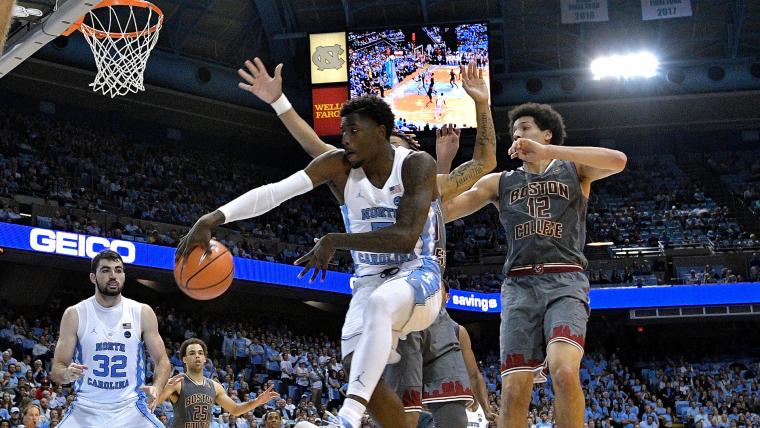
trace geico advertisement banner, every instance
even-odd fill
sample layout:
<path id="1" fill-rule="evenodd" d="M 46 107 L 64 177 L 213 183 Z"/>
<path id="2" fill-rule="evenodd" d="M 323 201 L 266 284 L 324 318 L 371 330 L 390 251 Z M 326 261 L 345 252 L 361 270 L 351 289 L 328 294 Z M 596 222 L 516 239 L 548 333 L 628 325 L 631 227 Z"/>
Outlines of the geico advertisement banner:
<path id="1" fill-rule="evenodd" d="M 118 252 L 128 264 L 168 270 L 174 269 L 174 248 L 121 240 L 117 240 L 19 225 L 0 223 L 0 247 L 73 257 L 90 258 L 107 247 Z M 760 284 L 756 283 L 636 287 L 614 287 L 590 290 L 590 306 L 592 310 L 609 309 L 623 309 L 760 303 Z M 296 266 L 234 257 L 235 279 L 346 294 L 351 294 L 353 277 L 347 273 L 329 272 L 324 283 L 318 280 L 309 284 L 308 275 L 302 279 L 296 278 L 302 268 Z M 499 293 L 480 293 L 452 289 L 447 308 L 484 313 L 501 313 L 501 299 Z"/>
<path id="2" fill-rule="evenodd" d="M 333 33 L 310 34 L 310 43 L 309 60 L 311 67 L 311 78 L 312 84 L 334 83 L 347 82 L 347 61 L 346 38 L 345 32 L 337 32 Z"/>

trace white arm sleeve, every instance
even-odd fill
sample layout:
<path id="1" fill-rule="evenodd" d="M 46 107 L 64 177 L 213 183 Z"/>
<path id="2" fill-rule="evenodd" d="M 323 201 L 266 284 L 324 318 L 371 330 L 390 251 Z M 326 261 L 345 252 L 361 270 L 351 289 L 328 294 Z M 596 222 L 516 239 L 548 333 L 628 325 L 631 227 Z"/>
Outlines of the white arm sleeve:
<path id="1" fill-rule="evenodd" d="M 278 206 L 283 202 L 297 196 L 305 193 L 313 189 L 313 183 L 305 171 L 302 170 L 279 182 L 270 184 L 253 189 L 223 206 L 217 209 L 224 214 L 225 220 L 225 224 L 236 221 L 254 217 L 261 215 L 273 209 Z"/>

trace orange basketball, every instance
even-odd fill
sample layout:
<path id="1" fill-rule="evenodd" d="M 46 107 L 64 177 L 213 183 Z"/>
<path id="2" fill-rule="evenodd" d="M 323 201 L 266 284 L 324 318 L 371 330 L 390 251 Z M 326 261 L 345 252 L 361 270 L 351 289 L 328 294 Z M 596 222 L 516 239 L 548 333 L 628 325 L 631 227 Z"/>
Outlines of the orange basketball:
<path id="1" fill-rule="evenodd" d="M 185 264 L 181 258 L 175 262 L 174 277 L 179 289 L 192 298 L 198 300 L 208 300 L 216 298 L 225 292 L 231 284 L 233 279 L 233 256 L 225 246 L 217 241 L 210 240 L 211 250 L 209 254 L 202 258 L 205 249 L 196 246 L 188 256 Z"/>

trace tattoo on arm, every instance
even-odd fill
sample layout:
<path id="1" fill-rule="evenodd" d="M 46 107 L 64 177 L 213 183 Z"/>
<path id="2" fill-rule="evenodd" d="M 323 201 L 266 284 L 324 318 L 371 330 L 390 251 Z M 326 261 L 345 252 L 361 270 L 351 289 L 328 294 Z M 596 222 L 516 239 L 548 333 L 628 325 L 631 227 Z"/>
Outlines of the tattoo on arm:
<path id="1" fill-rule="evenodd" d="M 493 124 L 491 119 L 490 121 L 490 112 L 486 111 L 487 112 L 480 112 L 477 119 L 478 128 L 477 139 L 477 143 L 481 145 L 486 145 L 494 141 L 495 143 L 495 132 L 493 129 Z M 492 133 L 494 137 L 492 141 Z"/>
<path id="2" fill-rule="evenodd" d="M 471 160 L 464 163 L 457 167 L 449 176 L 449 180 L 454 183 L 455 190 L 465 190 L 470 188 L 480 178 L 484 175 L 484 168 L 481 162 L 475 160 Z"/>

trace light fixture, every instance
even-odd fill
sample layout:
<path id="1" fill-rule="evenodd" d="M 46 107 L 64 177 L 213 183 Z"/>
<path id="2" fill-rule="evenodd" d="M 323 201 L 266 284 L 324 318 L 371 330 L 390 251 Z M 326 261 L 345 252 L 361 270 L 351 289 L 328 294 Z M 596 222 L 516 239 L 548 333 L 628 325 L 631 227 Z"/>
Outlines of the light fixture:
<path id="1" fill-rule="evenodd" d="M 596 81 L 605 78 L 621 78 L 625 79 L 637 77 L 641 77 L 648 78 L 656 75 L 659 63 L 656 57 L 652 54 L 648 52 L 641 52 L 637 53 L 624 55 L 614 55 L 595 59 L 591 64 L 591 70 Z"/>

